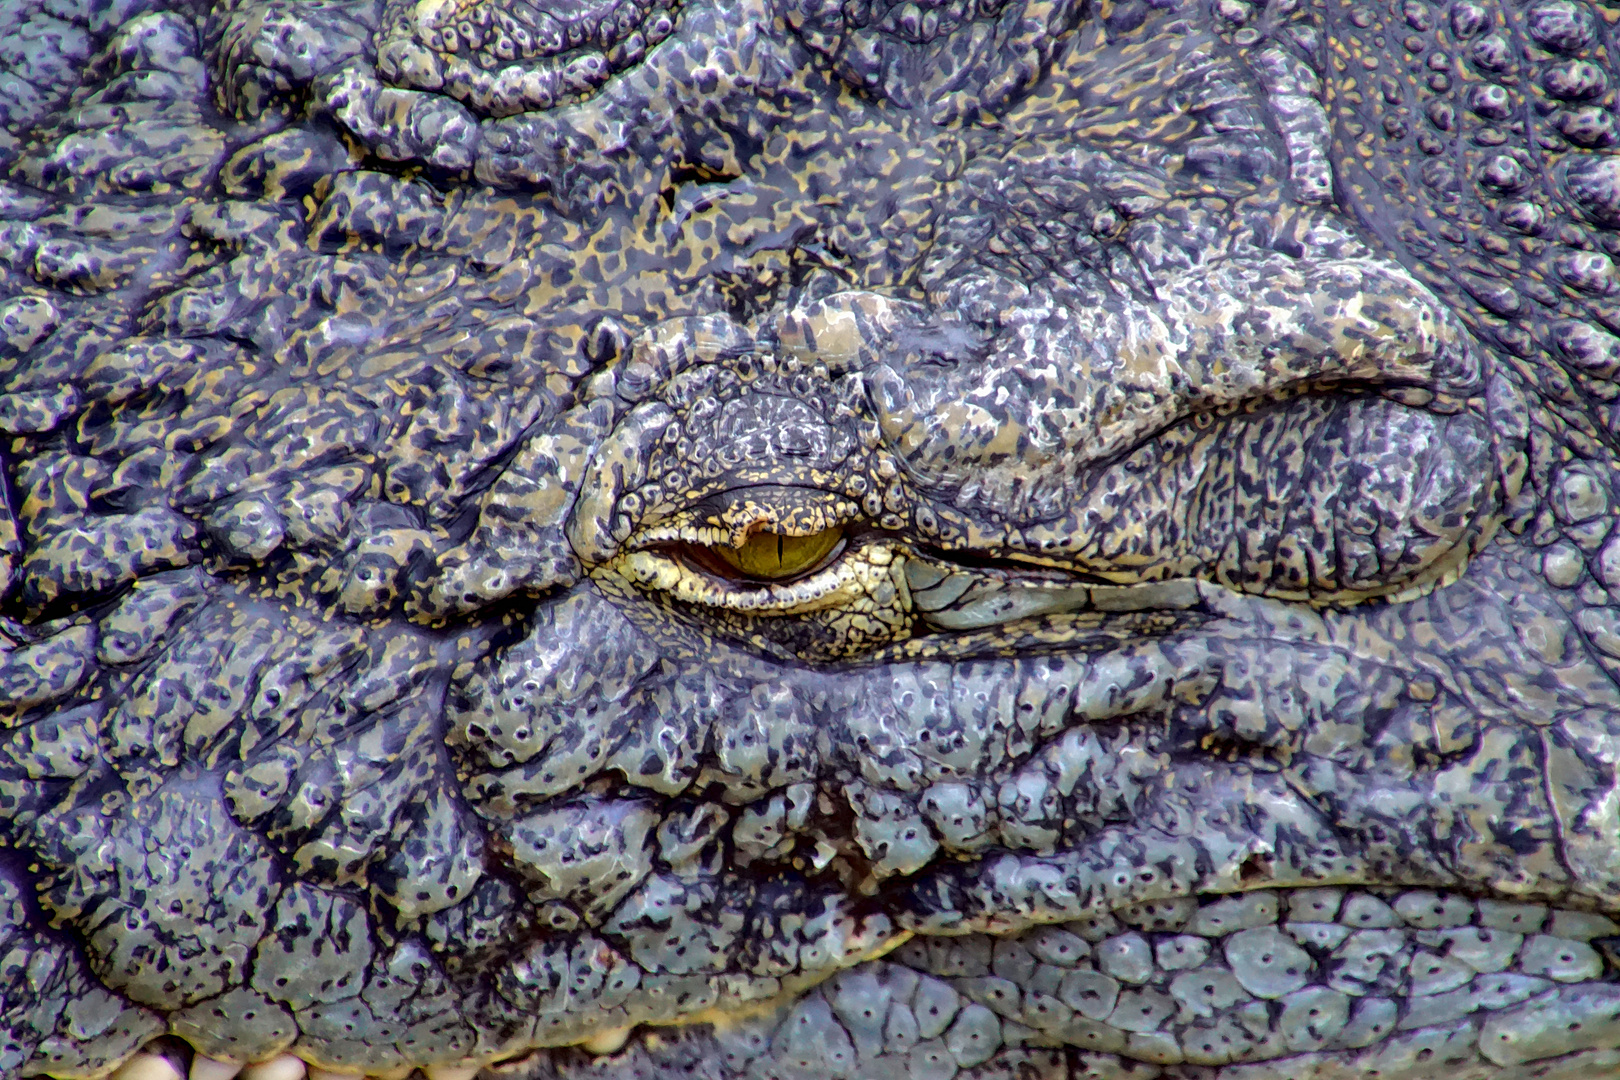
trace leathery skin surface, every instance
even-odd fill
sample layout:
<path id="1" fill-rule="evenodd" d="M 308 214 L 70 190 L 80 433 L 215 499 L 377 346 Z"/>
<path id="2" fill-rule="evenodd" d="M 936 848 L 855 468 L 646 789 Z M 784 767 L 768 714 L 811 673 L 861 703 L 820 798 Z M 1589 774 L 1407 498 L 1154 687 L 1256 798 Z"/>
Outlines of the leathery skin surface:
<path id="1" fill-rule="evenodd" d="M 81 1080 L 526 1080 L 1594 1080 L 1620 1069 L 1620 175 L 1613 5 L 1557 0 L 0 0 L 0 1076 Z"/>

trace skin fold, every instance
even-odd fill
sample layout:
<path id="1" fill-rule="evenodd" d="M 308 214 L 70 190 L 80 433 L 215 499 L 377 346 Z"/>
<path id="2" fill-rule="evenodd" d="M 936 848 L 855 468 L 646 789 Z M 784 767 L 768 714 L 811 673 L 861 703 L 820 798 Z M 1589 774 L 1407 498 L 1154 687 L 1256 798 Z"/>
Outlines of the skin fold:
<path id="1" fill-rule="evenodd" d="M 613 1077 L 1189 1080 L 1516 1080 L 1620 1076 L 1620 490 L 1616 486 L 1620 191 L 1612 8 L 1571 0 L 1517 2 L 654 0 L 224 0 L 0 5 L 0 1076 L 86 1080 Z"/>

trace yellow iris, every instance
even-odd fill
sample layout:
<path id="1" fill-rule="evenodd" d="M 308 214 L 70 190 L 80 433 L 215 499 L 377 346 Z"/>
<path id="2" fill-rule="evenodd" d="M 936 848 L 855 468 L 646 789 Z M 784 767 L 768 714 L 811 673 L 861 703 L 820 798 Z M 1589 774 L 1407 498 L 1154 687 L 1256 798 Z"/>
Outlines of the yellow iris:
<path id="1" fill-rule="evenodd" d="M 765 580 L 780 580 L 793 577 L 817 568 L 841 540 L 842 530 L 834 527 L 813 534 L 797 536 L 768 532 L 753 533 L 740 547 L 716 547 L 711 549 L 723 562 L 744 576 Z"/>

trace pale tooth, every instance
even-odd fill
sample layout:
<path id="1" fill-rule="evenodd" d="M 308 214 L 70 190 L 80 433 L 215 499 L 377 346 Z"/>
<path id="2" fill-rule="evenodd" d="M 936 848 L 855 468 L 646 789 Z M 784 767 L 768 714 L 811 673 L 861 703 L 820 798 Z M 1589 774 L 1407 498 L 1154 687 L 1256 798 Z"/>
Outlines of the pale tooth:
<path id="1" fill-rule="evenodd" d="M 631 1026 L 626 1025 L 618 1028 L 606 1029 L 597 1032 L 581 1044 L 586 1051 L 595 1054 L 611 1054 L 622 1048 L 627 1041 L 632 1030 Z"/>
<path id="2" fill-rule="evenodd" d="M 144 1053 L 138 1053 L 112 1074 L 111 1080 L 184 1080 L 184 1076 L 175 1064 L 165 1057 L 159 1055 Z"/>
<path id="3" fill-rule="evenodd" d="M 479 1064 L 445 1065 L 441 1064 L 424 1066 L 422 1070 L 428 1080 L 472 1080 L 483 1067 Z"/>
<path id="4" fill-rule="evenodd" d="M 282 1055 L 267 1061 L 249 1065 L 241 1073 L 242 1080 L 304 1080 L 307 1070 L 306 1063 L 301 1059 L 291 1055 Z"/>
<path id="5" fill-rule="evenodd" d="M 362 1072 L 333 1070 L 311 1066 L 307 1069 L 307 1080 L 356 1080 L 364 1075 Z"/>
<path id="6" fill-rule="evenodd" d="M 244 1069 L 241 1064 L 211 1058 L 198 1054 L 193 1057 L 188 1080 L 233 1080 Z"/>

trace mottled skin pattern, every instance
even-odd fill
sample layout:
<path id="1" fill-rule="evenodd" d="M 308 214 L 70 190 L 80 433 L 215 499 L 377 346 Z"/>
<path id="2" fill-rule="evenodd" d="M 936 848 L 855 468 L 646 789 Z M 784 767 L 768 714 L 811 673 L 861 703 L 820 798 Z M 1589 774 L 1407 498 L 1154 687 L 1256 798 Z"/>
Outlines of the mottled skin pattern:
<path id="1" fill-rule="evenodd" d="M 1614 8 L 1575 0 L 953 0 L 513 0 L 4 0 L 0 42 L 0 1077 L 266 1076 L 533 1077 L 1572 1080 L 1620 1074 L 1620 275 Z"/>

